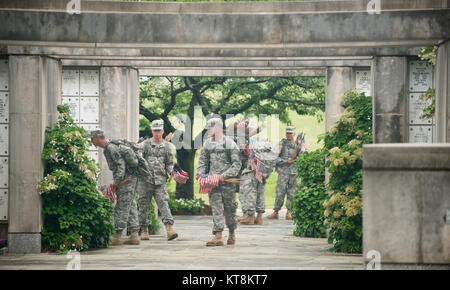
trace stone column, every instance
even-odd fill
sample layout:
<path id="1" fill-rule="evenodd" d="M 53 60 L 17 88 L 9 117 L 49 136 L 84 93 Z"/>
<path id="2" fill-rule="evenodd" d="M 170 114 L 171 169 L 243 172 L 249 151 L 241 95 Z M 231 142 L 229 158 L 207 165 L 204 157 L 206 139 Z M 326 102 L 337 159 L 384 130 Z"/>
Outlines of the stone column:
<path id="1" fill-rule="evenodd" d="M 352 67 L 327 67 L 326 74 L 326 104 L 325 108 L 326 130 L 327 132 L 339 119 L 344 110 L 345 109 L 341 106 L 342 96 L 345 92 L 353 88 L 352 73 Z"/>
<path id="2" fill-rule="evenodd" d="M 449 91 L 450 76 L 449 71 L 450 67 L 449 40 L 439 47 L 437 56 L 435 74 L 436 100 L 436 142 L 441 143 L 450 143 L 450 89 Z"/>
<path id="3" fill-rule="evenodd" d="M 9 56 L 10 103 L 10 140 L 9 185 L 9 216 L 8 249 L 10 253 L 39 253 L 41 249 L 41 201 L 38 186 L 39 181 L 43 178 L 44 166 L 41 155 L 45 139 L 45 128 L 52 125 L 57 119 L 57 106 L 60 102 L 61 84 L 61 73 L 62 67 L 60 61 L 48 57 L 19 55 L 20 56 Z"/>
<path id="4" fill-rule="evenodd" d="M 373 127 L 374 143 L 403 143 L 407 142 L 406 125 L 406 97 L 407 57 L 375 57 L 373 62 L 372 73 L 373 110 Z"/>
<path id="5" fill-rule="evenodd" d="M 108 139 L 126 139 L 132 141 L 137 141 L 139 137 L 139 93 L 138 70 L 128 67 L 101 67 L 100 72 L 100 126 L 104 131 Z M 109 169 L 103 154 L 103 150 L 99 148 L 99 160 L 102 172 L 100 180 L 100 184 L 109 184 L 113 182 L 112 173 Z"/>

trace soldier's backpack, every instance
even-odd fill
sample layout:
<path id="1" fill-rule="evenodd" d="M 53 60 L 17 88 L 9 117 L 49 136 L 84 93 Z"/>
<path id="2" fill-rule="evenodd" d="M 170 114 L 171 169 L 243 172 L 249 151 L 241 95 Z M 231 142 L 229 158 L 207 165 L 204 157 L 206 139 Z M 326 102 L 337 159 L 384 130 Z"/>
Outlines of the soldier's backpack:
<path id="1" fill-rule="evenodd" d="M 140 143 L 137 144 L 133 142 L 127 140 L 121 139 L 114 140 L 110 140 L 110 142 L 118 146 L 120 154 L 121 154 L 130 170 L 145 181 L 149 181 L 152 176 L 152 172 L 149 167 L 148 163 L 142 155 L 142 144 Z"/>

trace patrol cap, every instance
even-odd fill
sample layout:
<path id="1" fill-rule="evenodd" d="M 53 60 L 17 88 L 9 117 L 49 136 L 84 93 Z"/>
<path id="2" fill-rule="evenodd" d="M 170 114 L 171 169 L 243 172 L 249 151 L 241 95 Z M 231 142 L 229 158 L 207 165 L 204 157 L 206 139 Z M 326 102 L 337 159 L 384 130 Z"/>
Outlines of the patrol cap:
<path id="1" fill-rule="evenodd" d="M 286 129 L 286 133 L 295 133 L 295 127 L 293 126 L 287 126 Z"/>
<path id="2" fill-rule="evenodd" d="M 208 130 L 214 127 L 218 127 L 222 128 L 223 127 L 223 123 L 221 118 L 212 118 L 208 120 L 206 125 L 206 129 Z"/>
<path id="3" fill-rule="evenodd" d="M 104 131 L 100 129 L 95 129 L 97 130 L 92 130 L 90 133 L 92 138 L 97 137 L 105 137 L 104 135 Z"/>
<path id="4" fill-rule="evenodd" d="M 164 126 L 164 121 L 162 120 L 155 120 L 153 121 L 152 122 L 152 130 L 162 130 Z"/>

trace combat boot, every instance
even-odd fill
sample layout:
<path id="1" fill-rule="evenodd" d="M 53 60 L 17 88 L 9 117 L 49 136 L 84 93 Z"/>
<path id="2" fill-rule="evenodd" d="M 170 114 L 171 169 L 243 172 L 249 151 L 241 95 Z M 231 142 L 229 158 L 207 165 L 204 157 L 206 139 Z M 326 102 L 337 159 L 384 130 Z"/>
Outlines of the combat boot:
<path id="1" fill-rule="evenodd" d="M 172 240 L 178 237 L 178 234 L 177 233 L 173 231 L 172 226 L 171 224 L 167 224 L 165 225 L 167 236 L 167 240 Z"/>
<path id="2" fill-rule="evenodd" d="M 269 219 L 278 219 L 278 211 L 274 211 L 273 213 L 266 217 Z"/>
<path id="3" fill-rule="evenodd" d="M 287 210 L 286 216 L 286 220 L 292 220 L 292 216 L 290 210 Z"/>
<path id="4" fill-rule="evenodd" d="M 255 222 L 255 214 L 251 214 L 253 215 L 247 215 L 247 218 L 246 219 L 242 219 L 240 222 L 240 224 L 245 225 L 253 225 Z"/>
<path id="5" fill-rule="evenodd" d="M 234 245 L 236 240 L 235 234 L 235 230 L 233 229 L 232 231 L 230 228 L 229 233 L 228 239 L 227 241 L 227 245 Z"/>
<path id="6" fill-rule="evenodd" d="M 216 232 L 215 236 L 208 242 L 207 242 L 206 246 L 223 246 L 224 244 L 222 237 L 222 232 Z"/>
<path id="7" fill-rule="evenodd" d="M 139 245 L 140 243 L 139 239 L 138 232 L 133 232 L 128 239 L 123 242 L 126 245 Z"/>
<path id="8" fill-rule="evenodd" d="M 146 225 L 145 227 L 141 227 L 141 240 L 149 240 L 149 235 L 148 228 Z"/>
<path id="9" fill-rule="evenodd" d="M 256 218 L 255 221 L 255 225 L 262 225 L 263 223 L 263 213 L 258 213 Z"/>
<path id="10" fill-rule="evenodd" d="M 241 220 L 245 220 L 248 219 L 248 214 L 246 213 L 244 213 L 244 215 L 238 219 L 239 224 L 241 221 Z"/>
<path id="11" fill-rule="evenodd" d="M 115 246 L 119 246 L 123 245 L 123 240 L 121 238 L 122 234 L 121 233 L 117 233 L 111 237 L 112 244 L 110 245 Z"/>

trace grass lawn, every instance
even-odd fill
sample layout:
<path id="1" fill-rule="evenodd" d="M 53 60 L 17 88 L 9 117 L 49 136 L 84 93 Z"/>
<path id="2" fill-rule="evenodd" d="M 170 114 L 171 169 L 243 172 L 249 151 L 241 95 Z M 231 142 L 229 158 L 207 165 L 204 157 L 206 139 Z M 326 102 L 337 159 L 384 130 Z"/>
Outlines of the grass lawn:
<path id="1" fill-rule="evenodd" d="M 318 122 L 316 117 L 308 116 L 298 116 L 295 112 L 291 111 L 289 114 L 292 121 L 292 125 L 296 127 L 296 133 L 303 131 L 306 135 L 306 147 L 308 151 L 313 151 L 322 147 L 324 142 L 317 143 L 317 137 L 325 132 L 325 124 L 324 120 Z M 265 196 L 266 208 L 273 208 L 275 199 L 275 193 L 276 183 L 278 175 L 274 170 L 268 179 L 266 185 Z M 209 205 L 208 194 L 199 194 L 199 185 L 195 181 L 194 186 L 195 198 L 202 198 Z M 280 139 L 285 136 L 285 132 L 286 124 L 280 124 L 279 132 Z M 172 181 L 168 186 L 168 191 L 175 192 L 175 181 Z M 198 154 L 197 154 L 195 162 L 197 165 L 198 159 Z"/>

